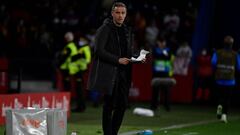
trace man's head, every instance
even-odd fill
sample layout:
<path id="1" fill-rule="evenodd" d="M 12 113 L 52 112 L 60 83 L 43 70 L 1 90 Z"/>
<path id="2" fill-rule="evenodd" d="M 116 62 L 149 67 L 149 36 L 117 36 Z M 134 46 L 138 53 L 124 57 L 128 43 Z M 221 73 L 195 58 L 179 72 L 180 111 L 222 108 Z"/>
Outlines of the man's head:
<path id="1" fill-rule="evenodd" d="M 232 48 L 233 42 L 234 44 L 234 40 L 232 36 L 225 36 L 224 39 L 224 44 L 225 48 Z"/>
<path id="2" fill-rule="evenodd" d="M 157 40 L 157 44 L 159 48 L 165 48 L 166 46 L 166 41 L 164 37 L 163 36 L 159 36 Z"/>
<path id="3" fill-rule="evenodd" d="M 85 37 L 81 36 L 80 37 L 78 43 L 79 46 L 83 46 L 89 43 L 88 42 L 88 41 Z"/>
<path id="4" fill-rule="evenodd" d="M 113 18 L 113 21 L 117 26 L 121 26 L 123 23 L 126 17 L 127 11 L 126 5 L 124 3 L 120 2 L 115 2 L 112 7 L 111 14 Z"/>
<path id="5" fill-rule="evenodd" d="M 64 38 L 66 42 L 70 42 L 74 40 L 74 36 L 72 32 L 67 32 L 66 34 L 65 32 Z"/>

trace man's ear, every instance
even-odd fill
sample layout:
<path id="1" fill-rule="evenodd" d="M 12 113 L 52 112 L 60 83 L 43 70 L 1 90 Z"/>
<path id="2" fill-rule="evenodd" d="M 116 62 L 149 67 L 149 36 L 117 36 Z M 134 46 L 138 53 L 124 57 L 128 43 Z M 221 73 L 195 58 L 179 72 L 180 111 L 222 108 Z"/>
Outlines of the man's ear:
<path id="1" fill-rule="evenodd" d="M 113 11 L 111 11 L 111 15 L 113 18 Z"/>

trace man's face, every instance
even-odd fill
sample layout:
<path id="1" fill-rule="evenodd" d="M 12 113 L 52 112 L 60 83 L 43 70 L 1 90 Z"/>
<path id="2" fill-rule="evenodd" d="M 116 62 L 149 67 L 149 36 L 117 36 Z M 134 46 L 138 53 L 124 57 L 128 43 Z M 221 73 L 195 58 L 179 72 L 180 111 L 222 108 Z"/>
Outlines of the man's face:
<path id="1" fill-rule="evenodd" d="M 158 41 L 157 44 L 158 42 L 158 47 L 161 48 L 165 48 L 166 46 L 166 42 L 164 41 Z"/>
<path id="2" fill-rule="evenodd" d="M 126 16 L 126 8 L 124 7 L 115 7 L 112 12 L 112 15 L 114 23 L 117 23 L 115 24 L 119 25 L 123 24 L 124 21 Z"/>

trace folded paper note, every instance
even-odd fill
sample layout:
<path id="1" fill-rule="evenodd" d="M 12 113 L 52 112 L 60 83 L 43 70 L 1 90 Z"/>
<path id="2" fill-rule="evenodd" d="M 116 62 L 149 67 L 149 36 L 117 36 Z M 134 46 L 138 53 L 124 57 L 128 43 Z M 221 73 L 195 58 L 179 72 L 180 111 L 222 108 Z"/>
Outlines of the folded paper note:
<path id="1" fill-rule="evenodd" d="M 136 62 L 141 61 L 146 58 L 146 56 L 149 52 L 150 54 L 150 52 L 143 49 L 140 51 L 140 55 L 136 58 L 132 57 L 131 60 L 132 62 Z"/>

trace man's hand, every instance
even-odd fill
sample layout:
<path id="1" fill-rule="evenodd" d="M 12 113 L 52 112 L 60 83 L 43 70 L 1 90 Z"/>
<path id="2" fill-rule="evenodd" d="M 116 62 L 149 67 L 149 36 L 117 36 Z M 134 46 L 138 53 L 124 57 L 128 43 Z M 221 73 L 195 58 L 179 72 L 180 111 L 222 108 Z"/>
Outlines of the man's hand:
<path id="1" fill-rule="evenodd" d="M 118 63 L 119 61 L 119 64 L 127 65 L 130 61 L 130 59 L 126 58 L 119 58 Z"/>
<path id="2" fill-rule="evenodd" d="M 140 61 L 143 63 L 146 63 L 146 58 L 144 58 Z"/>

